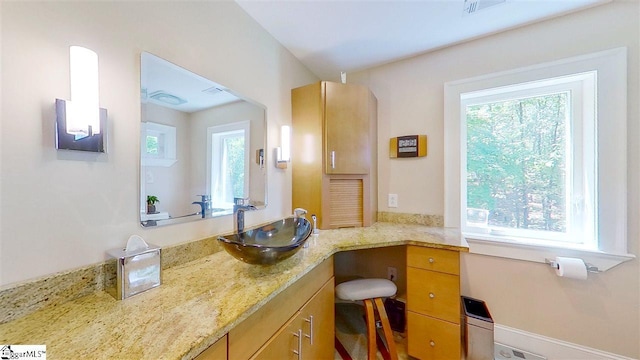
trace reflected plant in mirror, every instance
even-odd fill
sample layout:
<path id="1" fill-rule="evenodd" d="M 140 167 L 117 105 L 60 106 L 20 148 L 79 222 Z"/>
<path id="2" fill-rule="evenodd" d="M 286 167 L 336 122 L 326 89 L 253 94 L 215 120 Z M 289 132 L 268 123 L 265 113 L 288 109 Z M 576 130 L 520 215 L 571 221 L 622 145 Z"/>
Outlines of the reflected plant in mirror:
<path id="1" fill-rule="evenodd" d="M 266 143 L 266 108 L 219 84 L 149 53 L 141 53 L 141 116 L 140 151 L 140 222 L 143 227 L 159 226 L 192 221 L 232 214 L 234 204 L 239 201 L 260 209 L 266 206 L 266 173 L 263 156 Z M 148 198 L 163 199 L 153 203 L 155 210 L 149 213 Z"/>

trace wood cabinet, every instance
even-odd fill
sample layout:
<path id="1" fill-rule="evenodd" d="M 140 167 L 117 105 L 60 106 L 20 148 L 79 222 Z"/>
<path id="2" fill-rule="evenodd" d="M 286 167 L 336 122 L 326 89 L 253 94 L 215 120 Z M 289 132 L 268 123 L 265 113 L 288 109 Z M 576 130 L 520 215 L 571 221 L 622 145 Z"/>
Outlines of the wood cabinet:
<path id="1" fill-rule="evenodd" d="M 368 226 L 376 220 L 377 202 L 377 100 L 366 87 L 352 84 L 343 84 L 324 81 L 292 90 L 292 181 L 293 185 L 292 204 L 294 208 L 301 207 L 316 215 L 318 220 L 318 227 L 322 229 L 358 226 Z"/>
<path id="2" fill-rule="evenodd" d="M 196 360 L 227 360 L 227 335 L 226 335 L 220 339 L 204 351 L 194 358 Z"/>
<path id="3" fill-rule="evenodd" d="M 289 359 L 291 355 L 298 359 L 291 350 L 297 350 L 298 342 L 292 335 L 300 330 L 302 334 L 302 354 L 313 354 L 318 352 L 318 356 L 314 357 L 304 355 L 306 359 L 331 359 L 333 355 L 334 323 L 334 312 L 333 308 L 334 296 L 333 259 L 329 258 L 261 307 L 258 311 L 250 316 L 231 330 L 228 335 L 228 358 L 233 360 L 254 359 Z M 313 332 L 313 345 L 309 344 Z M 330 355 L 325 356 L 324 351 L 330 351 Z"/>
<path id="4" fill-rule="evenodd" d="M 255 360 L 290 359 L 302 360 L 306 359 L 310 360 L 333 359 L 334 355 L 334 330 L 335 324 L 333 311 L 334 295 L 334 282 L 332 278 L 314 295 L 312 299 L 285 324 L 251 359 Z"/>
<path id="5" fill-rule="evenodd" d="M 419 359 L 461 359 L 461 343 L 460 306 L 459 253 L 454 251 L 413 246 L 407 246 L 407 350 L 409 355 Z"/>

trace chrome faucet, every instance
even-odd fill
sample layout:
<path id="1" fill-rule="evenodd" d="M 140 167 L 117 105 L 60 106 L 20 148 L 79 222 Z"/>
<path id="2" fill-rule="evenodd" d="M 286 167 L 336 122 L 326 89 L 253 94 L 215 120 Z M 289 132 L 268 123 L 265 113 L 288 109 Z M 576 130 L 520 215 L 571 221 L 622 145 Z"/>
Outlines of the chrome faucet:
<path id="1" fill-rule="evenodd" d="M 202 200 L 199 202 L 194 202 L 191 204 L 197 204 L 201 206 L 201 216 L 202 218 L 206 218 L 207 214 L 211 208 L 211 196 L 209 195 L 199 195 L 197 196 L 201 196 Z"/>
<path id="2" fill-rule="evenodd" d="M 238 198 L 234 198 L 233 214 L 234 224 L 234 234 L 241 234 L 244 230 L 244 215 L 245 211 L 255 210 L 258 209 L 254 206 L 249 204 L 246 205 L 244 204 L 246 199 Z"/>

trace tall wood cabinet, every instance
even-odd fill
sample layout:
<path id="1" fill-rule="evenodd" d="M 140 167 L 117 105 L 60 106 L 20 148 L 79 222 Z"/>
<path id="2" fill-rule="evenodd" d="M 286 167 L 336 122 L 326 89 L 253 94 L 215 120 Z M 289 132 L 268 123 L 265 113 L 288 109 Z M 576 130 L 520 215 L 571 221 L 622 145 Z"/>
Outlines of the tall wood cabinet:
<path id="1" fill-rule="evenodd" d="M 410 356 L 423 360 L 456 359 L 461 359 L 461 325 L 459 263 L 459 255 L 457 251 L 408 246 L 407 251 L 407 351 Z"/>
<path id="2" fill-rule="evenodd" d="M 293 208 L 301 207 L 317 217 L 319 228 L 323 229 L 358 226 L 367 226 L 376 221 L 377 203 L 377 99 L 365 86 L 351 84 L 345 84 L 323 81 L 292 90 L 292 162 L 293 184 L 292 204 Z"/>

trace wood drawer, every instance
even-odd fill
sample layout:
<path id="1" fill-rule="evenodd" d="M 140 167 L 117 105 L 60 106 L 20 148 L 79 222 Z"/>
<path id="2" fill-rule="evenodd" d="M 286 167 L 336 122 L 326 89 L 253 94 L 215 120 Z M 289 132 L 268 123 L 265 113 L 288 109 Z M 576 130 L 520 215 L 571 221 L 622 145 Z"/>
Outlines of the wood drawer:
<path id="1" fill-rule="evenodd" d="M 459 276 L 409 267 L 407 269 L 407 306 L 408 310 L 442 319 L 454 323 L 459 324 L 460 320 L 460 299 Z"/>
<path id="2" fill-rule="evenodd" d="M 445 359 L 452 360 L 456 360 L 461 358 L 461 334 L 460 325 L 451 323 L 408 311 L 407 314 L 408 327 L 407 342 L 407 350 L 409 355 L 416 358 L 424 360 L 441 360 Z"/>
<path id="3" fill-rule="evenodd" d="M 407 266 L 446 273 L 450 274 L 459 275 L 460 269 L 459 252 L 451 250 L 436 249 L 416 246 L 409 246 L 407 250 Z"/>

